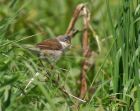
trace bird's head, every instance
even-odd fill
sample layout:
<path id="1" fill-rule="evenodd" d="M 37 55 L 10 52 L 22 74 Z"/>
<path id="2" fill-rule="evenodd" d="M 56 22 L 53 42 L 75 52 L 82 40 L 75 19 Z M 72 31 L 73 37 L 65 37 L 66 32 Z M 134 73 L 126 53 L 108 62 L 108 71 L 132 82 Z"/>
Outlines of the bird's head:
<path id="1" fill-rule="evenodd" d="M 62 42 L 64 42 L 70 44 L 71 42 L 71 38 L 75 36 L 75 35 L 80 31 L 75 29 L 73 30 L 68 34 L 59 36 L 57 39 L 58 40 Z"/>
<path id="2" fill-rule="evenodd" d="M 67 35 L 61 35 L 57 37 L 57 40 L 60 42 L 64 42 L 70 44 L 70 37 Z"/>
<path id="3" fill-rule="evenodd" d="M 62 46 L 63 48 L 64 49 L 65 49 L 71 46 L 71 42 L 69 41 L 71 41 L 69 36 L 65 35 L 61 35 L 56 38 Z"/>
<path id="4" fill-rule="evenodd" d="M 79 30 L 78 30 L 72 30 L 70 33 L 65 35 L 61 35 L 56 38 L 61 44 L 64 50 L 65 49 L 66 49 L 71 46 L 71 41 L 72 37 L 76 35 L 78 31 L 79 33 Z"/>

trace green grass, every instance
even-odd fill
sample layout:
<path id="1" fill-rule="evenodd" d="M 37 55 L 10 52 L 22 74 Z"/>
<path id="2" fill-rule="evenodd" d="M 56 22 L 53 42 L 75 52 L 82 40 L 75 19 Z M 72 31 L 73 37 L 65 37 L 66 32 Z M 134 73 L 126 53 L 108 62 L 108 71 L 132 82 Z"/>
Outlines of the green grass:
<path id="1" fill-rule="evenodd" d="M 0 110 L 13 111 L 55 111 L 74 111 L 78 110 L 83 111 L 106 111 L 104 110 L 113 111 L 130 111 L 128 110 L 140 111 L 140 88 L 139 90 L 140 78 L 139 76 L 140 72 L 140 11 L 140 0 L 81 0 L 69 1 L 61 0 L 56 1 L 48 0 L 27 0 L 12 0 L 8 1 L 4 0 L 0 0 Z M 35 44 L 45 39 L 53 37 L 60 34 L 64 34 L 71 18 L 73 12 L 76 5 L 82 2 L 86 2 L 91 12 L 91 25 L 96 31 L 99 36 L 99 40 L 101 44 L 101 51 L 97 57 L 94 72 L 92 68 L 88 73 L 87 79 L 89 90 L 92 90 L 87 93 L 86 103 L 80 103 L 77 108 L 78 101 L 65 93 L 59 89 L 64 86 L 68 92 L 78 97 L 80 92 L 80 82 L 81 61 L 83 60 L 81 42 L 81 34 L 78 34 L 72 41 L 73 46 L 58 62 L 53 70 L 50 67 L 45 61 L 43 67 L 38 58 L 22 46 L 25 44 Z M 91 33 L 90 35 L 90 43 L 92 50 L 98 51 L 96 42 Z M 34 77 L 34 81 L 27 87 L 25 95 L 23 91 L 32 77 Z M 81 21 L 79 20 L 76 26 L 78 29 L 82 29 Z M 46 78 L 46 71 L 52 75 Z M 58 80 L 56 85 L 53 80 Z M 39 75 L 37 77 L 36 75 L 38 71 Z"/>

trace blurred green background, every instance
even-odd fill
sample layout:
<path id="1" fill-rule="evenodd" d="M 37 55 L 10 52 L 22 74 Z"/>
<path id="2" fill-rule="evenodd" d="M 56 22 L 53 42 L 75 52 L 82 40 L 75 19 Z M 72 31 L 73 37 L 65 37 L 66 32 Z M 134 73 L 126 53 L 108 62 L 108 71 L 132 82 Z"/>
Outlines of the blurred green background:
<path id="1" fill-rule="evenodd" d="M 140 92 L 139 88 L 140 52 L 140 0 L 83 0 L 27 0 L 0 0 L 0 111 L 4 110 L 9 111 L 44 111 L 78 111 L 76 110 L 85 111 L 127 111 L 131 110 L 140 111 Z M 68 26 L 75 8 L 80 3 L 87 3 L 87 7 L 89 8 L 91 15 L 91 19 L 90 24 L 97 33 L 101 49 L 99 50 L 96 39 L 90 31 L 90 43 L 91 49 L 97 53 L 97 57 L 95 58 L 96 62 L 94 69 L 89 70 L 87 76 L 88 88 L 87 98 L 86 96 L 87 103 L 78 103 L 78 101 L 62 92 L 59 88 L 64 86 L 67 90 L 69 92 L 78 97 L 80 93 L 80 83 L 81 63 L 83 59 L 82 52 L 82 46 L 81 42 L 82 38 L 82 33 L 79 33 L 72 41 L 72 48 L 67 52 L 63 56 L 57 63 L 54 70 L 51 70 L 48 64 L 45 64 L 45 67 L 41 67 L 39 59 L 21 45 L 26 44 L 35 44 L 40 42 L 45 39 L 52 38 L 60 34 L 64 34 Z M 25 87 L 33 76 L 35 79 L 31 85 L 27 88 L 27 92 L 21 96 Z M 76 24 L 76 29 L 82 29 L 83 27 L 81 18 L 80 17 Z M 46 70 L 51 73 L 51 77 L 44 82 L 44 75 L 46 74 Z M 59 77 L 58 85 L 53 85 L 53 79 L 58 79 Z M 36 71 L 41 74 L 37 77 L 35 77 Z"/>

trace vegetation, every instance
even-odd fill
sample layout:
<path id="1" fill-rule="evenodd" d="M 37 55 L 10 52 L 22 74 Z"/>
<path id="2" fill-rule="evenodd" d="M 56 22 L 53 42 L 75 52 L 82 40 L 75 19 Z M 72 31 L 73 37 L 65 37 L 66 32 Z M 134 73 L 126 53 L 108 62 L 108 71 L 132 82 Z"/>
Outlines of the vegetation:
<path id="1" fill-rule="evenodd" d="M 136 111 L 140 111 L 140 0 L 66 0 L 55 0 L 57 1 L 49 0 L 0 0 L 0 111 L 32 111 L 70 111 L 70 110 L 74 111 L 78 110 L 83 111 L 128 111 L 132 110 Z M 91 25 L 99 36 L 100 48 L 98 46 L 95 37 L 90 34 L 90 46 L 97 54 L 95 68 L 88 71 L 87 77 L 86 77 L 88 85 L 88 90 L 85 98 L 86 102 L 81 102 L 69 95 L 72 94 L 79 98 L 80 90 L 80 83 L 81 63 L 84 58 L 82 55 L 82 46 L 81 42 L 82 38 L 82 33 L 79 33 L 72 41 L 72 48 L 64 54 L 62 58 L 56 63 L 53 70 L 47 62 L 43 62 L 44 66 L 39 61 L 38 57 L 24 47 L 24 44 L 35 44 L 40 42 L 45 39 L 54 37 L 61 34 L 64 34 L 67 28 L 75 8 L 78 4 L 86 2 L 91 14 Z M 80 18 L 76 24 L 77 29 L 83 29 L 83 28 Z M 34 79 L 30 85 L 29 83 L 32 77 Z M 68 93 L 62 90 L 64 86 Z"/>

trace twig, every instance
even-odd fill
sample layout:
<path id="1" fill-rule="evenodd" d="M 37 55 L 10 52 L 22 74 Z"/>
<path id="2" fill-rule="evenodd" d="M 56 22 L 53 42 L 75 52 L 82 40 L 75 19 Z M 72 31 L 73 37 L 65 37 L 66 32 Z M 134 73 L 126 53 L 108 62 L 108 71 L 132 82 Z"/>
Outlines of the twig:
<path id="1" fill-rule="evenodd" d="M 36 72 L 35 76 L 31 78 L 27 85 L 26 86 L 23 91 L 25 94 L 27 91 L 27 89 L 29 86 L 34 80 L 37 76 L 39 76 L 40 73 L 38 72 Z M 24 95 L 23 94 L 22 92 L 20 96 Z"/>
<path id="2" fill-rule="evenodd" d="M 25 92 L 28 87 L 34 80 L 39 74 L 39 72 L 37 72 L 34 77 L 32 77 L 26 86 L 24 90 L 25 90 Z"/>
<path id="3" fill-rule="evenodd" d="M 70 96 L 77 100 L 81 102 L 84 102 L 85 104 L 86 101 L 79 98 L 70 93 L 63 87 L 59 87 L 59 90 L 68 95 L 69 96 Z M 52 83 L 57 86 L 59 85 L 59 82 L 55 80 L 52 80 Z"/>
<path id="4" fill-rule="evenodd" d="M 91 31 L 96 40 L 98 46 L 98 50 L 100 54 L 101 52 L 101 44 L 99 38 L 99 37 L 96 33 L 95 31 L 89 23 L 89 28 Z"/>
<path id="5" fill-rule="evenodd" d="M 87 8 L 88 7 L 84 7 L 82 11 L 84 16 L 83 17 L 84 29 L 85 29 L 87 30 L 84 30 L 83 35 L 82 46 L 83 44 L 83 53 L 84 59 L 82 65 L 81 80 L 81 85 L 80 98 L 84 98 L 87 91 L 87 84 L 86 77 L 89 66 L 90 68 L 89 64 L 90 66 L 89 61 L 90 56 L 91 58 L 91 51 L 89 45 L 89 41 L 88 32 L 87 28 L 88 30 L 89 28 L 90 14 Z"/>
<path id="6" fill-rule="evenodd" d="M 73 29 L 78 18 L 82 9 L 85 7 L 85 4 L 82 3 L 78 5 L 75 10 L 73 14 L 72 18 L 66 31 L 66 34 L 69 34 L 72 30 Z"/>
<path id="7" fill-rule="evenodd" d="M 85 102 L 83 103 L 88 102 L 75 96 L 68 92 L 64 89 L 61 89 L 63 92 L 77 100 L 81 102 Z"/>

